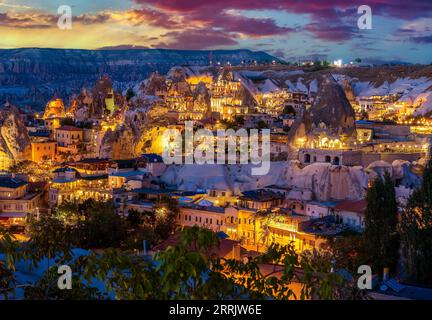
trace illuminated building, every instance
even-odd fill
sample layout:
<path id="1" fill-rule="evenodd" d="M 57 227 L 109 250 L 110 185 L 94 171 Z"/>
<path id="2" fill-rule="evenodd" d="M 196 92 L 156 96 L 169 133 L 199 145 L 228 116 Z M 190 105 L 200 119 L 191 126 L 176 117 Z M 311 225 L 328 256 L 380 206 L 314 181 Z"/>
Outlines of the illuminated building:
<path id="1" fill-rule="evenodd" d="M 56 139 L 59 153 L 66 153 L 77 154 L 83 141 L 83 129 L 68 125 L 57 128 L 55 135 Z"/>
<path id="2" fill-rule="evenodd" d="M 177 223 L 182 226 L 198 226 L 210 229 L 216 232 L 223 231 L 233 240 L 238 240 L 245 248 L 262 252 L 272 243 L 278 243 L 284 245 L 294 243 L 296 250 L 301 251 L 319 246 L 323 241 L 314 235 L 302 231 L 303 225 L 310 217 L 296 213 L 290 208 L 283 208 L 285 197 L 282 193 L 261 189 L 244 192 L 239 198 L 227 195 L 222 203 L 219 198 L 201 197 L 197 200 L 190 197 L 183 197 L 183 200 L 179 200 L 180 206 L 180 213 L 177 219 Z M 215 195 L 211 191 L 209 195 Z"/>
<path id="3" fill-rule="evenodd" d="M 108 111 L 109 111 L 109 115 L 112 115 L 114 112 L 116 108 L 114 98 L 114 93 L 112 87 L 108 90 L 108 92 L 105 98 L 105 106 Z"/>
<path id="4" fill-rule="evenodd" d="M 81 176 L 90 175 L 97 175 L 106 174 L 108 171 L 108 167 L 113 163 L 112 161 L 108 159 L 91 158 L 87 158 L 74 162 L 75 163 L 70 163 L 70 166 L 77 170 L 80 174 Z"/>
<path id="5" fill-rule="evenodd" d="M 142 182 L 143 178 L 147 173 L 142 171 L 138 171 L 115 172 L 109 174 L 108 178 L 108 182 L 109 186 L 113 189 L 120 188 L 133 189 L 137 189 L 142 187 Z"/>
<path id="6" fill-rule="evenodd" d="M 57 169 L 53 172 L 55 176 L 49 188 L 49 202 L 50 206 L 60 205 L 63 201 L 75 201 L 82 202 L 87 199 L 102 200 L 108 200 L 112 198 L 112 194 L 111 189 L 108 184 L 108 175 L 103 175 L 81 176 L 77 170 L 72 168 L 67 167 Z"/>
<path id="7" fill-rule="evenodd" d="M 31 143 L 32 153 L 31 160 L 35 162 L 40 162 L 50 160 L 54 160 L 56 155 L 56 142 L 54 141 L 48 141 L 44 139 L 33 139 Z"/>
<path id="8" fill-rule="evenodd" d="M 245 91 L 240 81 L 234 80 L 234 77 L 231 71 L 224 70 L 218 77 L 216 81 L 212 84 L 211 91 L 211 111 L 220 113 L 222 119 L 232 120 L 237 115 L 243 115 L 248 113 L 249 109 L 243 100 L 243 98 Z"/>
<path id="9" fill-rule="evenodd" d="M 15 178 L 13 177 L 0 177 L 0 223 L 8 225 L 24 225 L 29 214 L 37 214 L 42 201 L 42 192 L 30 190 L 29 183 L 23 180 Z"/>
<path id="10" fill-rule="evenodd" d="M 213 81 L 213 77 L 211 75 L 207 74 L 198 74 L 200 75 L 188 76 L 186 80 L 189 85 L 190 85 L 193 91 L 200 82 L 204 83 L 207 87 L 210 87 Z"/>

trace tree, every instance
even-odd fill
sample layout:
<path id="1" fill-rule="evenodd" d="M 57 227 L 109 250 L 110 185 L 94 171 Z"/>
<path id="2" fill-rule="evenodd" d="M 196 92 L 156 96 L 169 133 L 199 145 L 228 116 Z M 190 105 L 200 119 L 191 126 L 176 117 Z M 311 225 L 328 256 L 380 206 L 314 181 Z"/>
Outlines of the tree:
<path id="1" fill-rule="evenodd" d="M 51 181 L 51 176 L 50 171 L 44 165 L 28 160 L 20 161 L 9 167 L 9 171 L 12 173 L 26 175 L 30 176 L 32 179 L 32 181 Z"/>
<path id="2" fill-rule="evenodd" d="M 73 244 L 73 230 L 69 228 L 58 218 L 51 214 L 41 214 L 39 219 L 30 218 L 28 225 L 28 233 L 30 240 L 28 244 L 29 249 L 32 253 L 32 255 L 38 259 L 45 257 L 52 259 L 56 257 L 60 257 L 63 259 L 68 259 L 71 255 L 70 250 Z M 48 262 L 48 269 L 49 267 L 49 260 Z"/>
<path id="3" fill-rule="evenodd" d="M 359 58 L 356 58 L 354 61 L 359 64 L 363 61 Z"/>
<path id="4" fill-rule="evenodd" d="M 196 227 L 191 227 L 181 232 L 177 244 L 155 254 L 152 259 L 133 256 L 128 252 L 110 248 L 99 254 L 93 253 L 63 259 L 62 263 L 70 266 L 73 271 L 73 290 L 58 290 L 56 284 L 56 269 L 53 265 L 33 284 L 28 284 L 25 289 L 25 299 L 93 299 L 108 298 L 105 294 L 96 289 L 94 281 L 102 281 L 106 286 L 107 294 L 117 299 L 264 299 L 269 298 L 283 299 L 296 298 L 305 299 L 313 296 L 322 299 L 352 298 L 352 291 L 339 275 L 328 271 L 330 264 L 326 255 L 318 256 L 299 256 L 292 245 L 285 246 L 271 245 L 266 253 L 250 259 L 246 262 L 216 257 L 212 254 L 219 244 L 219 239 L 216 234 L 209 230 Z M 13 246 L 7 246 L 6 261 L 12 262 L 33 257 L 31 254 L 35 248 L 40 253 L 40 248 L 26 246 L 18 248 L 15 241 Z M 293 281 L 298 282 L 302 287 L 300 296 L 295 295 L 291 287 Z M 272 264 L 274 269 L 264 273 L 261 266 Z"/>
<path id="5" fill-rule="evenodd" d="M 16 286 L 16 280 L 13 273 L 15 270 L 15 262 L 20 255 L 18 250 L 17 242 L 14 236 L 7 230 L 0 225 L 0 253 L 5 253 L 5 259 L 0 259 L 0 297 L 2 296 L 6 299 L 8 299 L 10 293 L 14 291 L 14 287 Z"/>
<path id="6" fill-rule="evenodd" d="M 235 121 L 237 125 L 238 126 L 243 126 L 245 122 L 244 117 L 244 116 L 239 115 L 241 116 L 237 116 L 235 117 Z"/>
<path id="7" fill-rule="evenodd" d="M 369 258 L 365 250 L 365 242 L 366 238 L 361 234 L 351 232 L 351 233 L 342 235 L 339 237 L 334 237 L 327 240 L 328 250 L 332 252 L 332 258 L 338 268 L 344 268 L 353 273 L 357 273 L 358 266 L 368 263 Z"/>
<path id="8" fill-rule="evenodd" d="M 402 212 L 399 226 L 402 248 L 402 259 L 408 281 L 424 285 L 432 285 L 432 191 L 432 161 L 430 158 L 423 172 L 423 177 L 421 186 L 413 192 L 408 200 L 405 210 Z"/>
<path id="9" fill-rule="evenodd" d="M 82 217 L 76 226 L 76 234 L 78 237 L 76 244 L 83 248 L 97 248 L 120 247 L 126 236 L 126 230 L 124 222 L 121 217 L 117 214 L 113 205 L 111 202 L 97 201 L 90 199 L 84 202 L 79 208 Z"/>
<path id="10" fill-rule="evenodd" d="M 386 266 L 395 272 L 398 257 L 399 241 L 397 232 L 398 216 L 398 208 L 395 193 L 394 184 L 387 171 L 384 175 L 384 180 L 379 176 L 376 177 L 372 185 L 368 190 L 367 195 L 367 206 L 365 214 L 365 248 L 371 264 L 374 270 L 381 272 Z"/>
<path id="11" fill-rule="evenodd" d="M 140 213 L 131 209 L 126 220 L 128 224 L 128 235 L 126 240 L 125 247 L 131 249 L 140 249 L 144 240 L 146 240 L 147 244 L 150 246 L 157 244 L 166 239 L 175 231 L 176 223 L 176 218 L 179 213 L 179 209 L 177 200 L 169 197 L 162 197 L 156 204 L 154 210 Z"/>

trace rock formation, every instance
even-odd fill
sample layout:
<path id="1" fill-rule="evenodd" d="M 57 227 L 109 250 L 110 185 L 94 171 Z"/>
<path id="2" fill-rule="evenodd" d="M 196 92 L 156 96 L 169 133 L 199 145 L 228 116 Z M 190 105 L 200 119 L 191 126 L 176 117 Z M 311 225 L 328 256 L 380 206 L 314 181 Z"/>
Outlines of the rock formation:
<path id="1" fill-rule="evenodd" d="M 278 185 L 305 193 L 312 193 L 313 198 L 320 201 L 350 199 L 355 200 L 363 198 L 366 192 L 368 183 L 368 175 L 362 167 L 335 166 L 327 163 L 315 163 L 303 168 L 298 161 L 289 161 L 285 162 L 272 162 L 270 171 L 267 175 L 259 176 L 251 176 L 251 164 L 239 165 L 189 165 L 169 166 L 162 176 L 162 180 L 168 184 L 174 184 L 182 190 L 194 190 L 198 188 L 209 189 L 230 189 L 233 193 L 238 195 L 243 191 L 261 188 L 271 185 Z"/>
<path id="2" fill-rule="evenodd" d="M 124 99 L 121 94 L 113 91 L 112 86 L 113 88 L 112 80 L 107 76 L 105 75 L 98 79 L 96 83 L 91 90 L 85 88 L 81 89 L 80 94 L 72 97 L 68 110 L 68 113 L 74 116 L 76 120 L 81 121 L 91 118 L 99 118 L 104 115 L 111 114 L 115 111 L 115 106 L 122 106 L 124 103 Z"/>
<path id="3" fill-rule="evenodd" d="M 65 115 L 65 111 L 64 104 L 62 100 L 58 98 L 54 98 L 47 103 L 45 109 L 43 116 L 43 119 L 58 117 L 64 117 Z"/>
<path id="4" fill-rule="evenodd" d="M 341 85 L 344 91 L 346 97 L 349 101 L 350 103 L 355 101 L 356 99 L 356 97 L 350 81 L 348 79 L 344 79 L 341 81 Z"/>
<path id="5" fill-rule="evenodd" d="M 316 98 L 312 106 L 304 112 L 303 116 L 296 119 L 289 133 L 289 142 L 291 149 L 291 155 L 295 155 L 299 147 L 306 146 L 310 146 L 320 137 L 324 136 L 333 139 L 344 140 L 349 138 L 355 134 L 355 114 L 342 88 L 331 75 L 325 75 L 320 78 L 318 93 Z"/>
<path id="6" fill-rule="evenodd" d="M 167 113 L 168 109 L 162 106 L 157 104 L 153 105 L 148 105 L 137 107 L 129 107 L 125 112 L 123 118 L 123 123 L 115 131 L 107 130 L 101 144 L 100 155 L 103 158 L 107 157 L 114 159 L 129 159 L 138 156 L 144 152 L 161 152 L 161 150 L 155 150 L 151 148 L 160 141 L 158 139 L 163 133 L 161 127 L 165 128 L 168 124 L 165 114 Z"/>
<path id="7" fill-rule="evenodd" d="M 194 109 L 196 111 L 206 112 L 208 113 L 211 111 L 210 94 L 206 86 L 203 82 L 199 82 L 195 89 L 193 93 L 193 97 Z"/>
<path id="8" fill-rule="evenodd" d="M 0 111 L 0 170 L 5 170 L 16 161 L 31 159 L 31 145 L 29 136 L 27 130 L 19 112 L 18 108 L 7 103 Z"/>
<path id="9" fill-rule="evenodd" d="M 318 93 L 313 105 L 308 111 L 312 122 L 312 131 L 314 132 L 323 130 L 327 133 L 331 135 L 339 136 L 343 134 L 348 135 L 352 135 L 355 130 L 355 118 L 354 111 L 349 102 L 343 90 L 331 76 L 324 76 L 320 81 Z"/>
<path id="10" fill-rule="evenodd" d="M 168 90 L 168 87 L 166 83 L 166 78 L 158 73 L 157 72 L 153 73 L 152 73 L 148 80 L 143 89 L 143 94 L 146 95 L 152 96 L 156 96 L 160 94 L 166 94 Z"/>

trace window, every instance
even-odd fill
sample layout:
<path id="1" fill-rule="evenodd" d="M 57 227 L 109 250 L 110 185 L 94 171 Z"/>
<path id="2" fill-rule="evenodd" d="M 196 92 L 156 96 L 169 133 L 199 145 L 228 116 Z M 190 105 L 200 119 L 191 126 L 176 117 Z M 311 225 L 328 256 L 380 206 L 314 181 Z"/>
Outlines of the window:
<path id="1" fill-rule="evenodd" d="M 339 165 L 340 161 L 339 157 L 335 156 L 337 157 L 334 157 L 333 163 L 336 165 Z"/>
<path id="2" fill-rule="evenodd" d="M 310 154 L 305 154 L 304 158 L 304 162 L 306 163 L 310 163 L 311 162 L 311 158 Z"/>

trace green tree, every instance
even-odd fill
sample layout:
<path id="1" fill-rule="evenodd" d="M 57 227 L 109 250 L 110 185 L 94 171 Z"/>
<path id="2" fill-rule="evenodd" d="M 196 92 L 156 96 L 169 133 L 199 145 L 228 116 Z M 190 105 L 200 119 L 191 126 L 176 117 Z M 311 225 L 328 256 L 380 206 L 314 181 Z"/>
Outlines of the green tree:
<path id="1" fill-rule="evenodd" d="M 399 243 L 397 230 L 398 216 L 398 208 L 395 193 L 394 184 L 388 172 L 385 172 L 383 180 L 380 176 L 376 177 L 372 185 L 368 190 L 367 195 L 367 206 L 365 214 L 365 246 L 366 252 L 370 259 L 370 263 L 375 271 L 380 273 L 384 267 L 388 267 L 394 272 L 396 267 L 398 256 Z"/>
<path id="2" fill-rule="evenodd" d="M 78 238 L 76 244 L 83 248 L 97 248 L 120 247 L 126 236 L 126 228 L 123 219 L 117 214 L 113 205 L 111 202 L 97 201 L 91 200 L 86 201 L 79 207 L 80 213 L 82 217 L 76 226 L 76 234 Z"/>
<path id="3" fill-rule="evenodd" d="M 330 263 L 326 255 L 300 256 L 295 252 L 293 245 L 283 246 L 271 245 L 265 254 L 249 259 L 247 262 L 215 257 L 213 253 L 220 243 L 216 234 L 206 229 L 193 227 L 186 229 L 181 233 L 177 244 L 155 254 L 152 259 L 144 259 L 116 249 L 109 248 L 98 254 L 92 253 L 64 261 L 73 269 L 73 290 L 60 290 L 55 286 L 56 269 L 53 265 L 35 284 L 29 284 L 25 289 L 25 299 L 96 299 L 108 298 L 92 286 L 95 281 L 102 281 L 106 286 L 108 293 L 118 299 L 260 299 L 272 297 L 278 299 L 298 298 L 303 299 L 313 297 L 321 299 L 344 299 L 352 297 L 352 291 L 339 275 L 329 272 Z M 7 250 L 6 261 L 17 261 L 26 256 L 16 256 L 36 249 L 26 246 L 19 249 L 14 245 Z M 300 297 L 295 295 L 291 287 L 293 281 L 300 283 L 302 288 Z M 264 273 L 261 265 L 274 265 L 273 270 Z"/>
<path id="4" fill-rule="evenodd" d="M 408 281 L 425 285 L 432 285 L 432 191 L 432 161 L 430 158 L 424 170 L 421 186 L 413 192 L 408 200 L 405 210 L 402 212 L 399 226 L 402 248 L 402 259 Z"/>
<path id="5" fill-rule="evenodd" d="M 237 126 L 243 126 L 245 121 L 244 118 L 244 116 L 243 116 L 239 115 L 241 116 L 236 116 L 235 118 L 235 122 Z"/>
<path id="6" fill-rule="evenodd" d="M 339 237 L 333 237 L 327 240 L 328 250 L 332 252 L 332 258 L 338 268 L 344 268 L 353 273 L 357 273 L 358 266 L 368 263 L 369 258 L 365 250 L 365 243 L 366 239 L 363 234 L 353 233 L 345 234 Z"/>
<path id="7" fill-rule="evenodd" d="M 28 223 L 28 235 L 30 239 L 28 247 L 32 254 L 37 259 L 41 259 L 46 256 L 49 259 L 53 259 L 56 257 L 60 257 L 67 260 L 71 255 L 70 251 L 73 244 L 73 230 L 65 225 L 62 220 L 61 220 L 52 214 L 40 214 L 39 219 L 31 218 Z M 49 261 L 48 263 L 48 269 L 49 267 Z"/>

